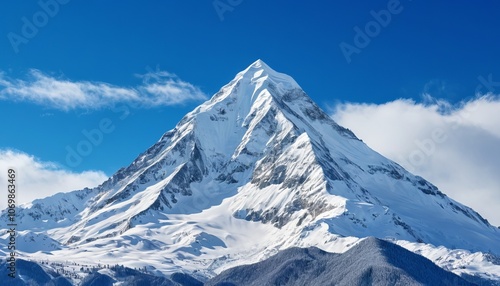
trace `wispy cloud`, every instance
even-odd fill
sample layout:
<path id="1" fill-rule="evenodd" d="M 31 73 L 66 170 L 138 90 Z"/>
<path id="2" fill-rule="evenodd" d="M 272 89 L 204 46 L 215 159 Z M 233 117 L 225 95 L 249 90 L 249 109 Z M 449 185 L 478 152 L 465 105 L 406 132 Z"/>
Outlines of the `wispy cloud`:
<path id="1" fill-rule="evenodd" d="M 428 100 L 425 104 L 403 99 L 381 104 L 368 104 L 350 103 L 337 105 L 332 112 L 333 119 L 342 125 L 352 130 L 372 148 L 389 158 L 399 163 L 411 172 L 418 174 L 431 181 L 451 197 L 475 209 L 496 225 L 500 225 L 500 216 L 497 209 L 500 204 L 500 181 L 497 176 L 500 172 L 500 96 L 489 94 L 458 105 L 458 106 L 442 100 Z"/>
<path id="2" fill-rule="evenodd" d="M 44 162 L 34 156 L 18 151 L 7 149 L 0 149 L 0 177 L 0 181 L 7 182 L 7 168 L 14 168 L 17 173 L 17 189 L 18 203 L 26 203 L 36 199 L 52 195 L 59 192 L 65 192 L 96 186 L 105 181 L 107 177 L 102 171 L 87 171 L 80 173 L 71 172 L 63 169 L 56 164 L 49 162 Z M 0 200 L 0 209 L 6 208 L 6 200 Z"/>
<path id="3" fill-rule="evenodd" d="M 74 109 L 98 109 L 112 106 L 118 103 L 129 104 L 146 108 L 160 106 L 178 105 L 191 101 L 198 101 L 207 99 L 207 95 L 197 87 L 182 80 L 173 74 L 163 71 L 153 71 L 141 76 L 143 84 L 133 87 L 122 87 L 102 82 L 80 81 L 72 81 L 68 79 L 54 77 L 37 70 L 30 70 L 26 79 L 14 79 L 9 77 L 4 73 L 0 73 L 0 99 L 14 101 L 30 102 L 52 108 L 66 111 Z"/>

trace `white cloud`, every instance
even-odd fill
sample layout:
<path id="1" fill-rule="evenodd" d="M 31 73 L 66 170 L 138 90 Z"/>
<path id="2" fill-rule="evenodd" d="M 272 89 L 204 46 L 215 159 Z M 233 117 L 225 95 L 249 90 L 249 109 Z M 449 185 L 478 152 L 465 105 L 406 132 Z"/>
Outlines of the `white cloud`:
<path id="1" fill-rule="evenodd" d="M 500 115 L 500 97 L 489 94 L 454 107 L 449 102 L 434 99 L 431 104 L 420 104 L 410 100 L 401 99 L 379 105 L 350 103 L 338 105 L 334 108 L 332 118 L 341 125 L 351 129 L 355 134 L 372 148 L 387 157 L 397 162 L 411 172 L 420 175 L 432 182 L 451 197 L 473 208 L 495 225 L 500 225 L 500 215 L 498 211 L 500 204 Z"/>
<path id="2" fill-rule="evenodd" d="M 75 173 L 67 171 L 50 162 L 43 162 L 32 156 L 22 152 L 11 150 L 0 150 L 0 182 L 7 182 L 7 169 L 12 168 L 17 172 L 17 181 L 16 179 L 17 188 L 18 204 L 30 202 L 35 199 L 42 198 L 60 192 L 65 192 L 96 186 L 105 181 L 107 177 L 102 171 L 87 171 L 80 173 Z M 2 199 L 0 199 L 0 209 L 6 208 L 7 189 L 6 186 L 0 192 Z"/>
<path id="3" fill-rule="evenodd" d="M 191 101 L 204 100 L 208 97 L 197 87 L 180 79 L 175 75 L 162 71 L 152 71 L 142 76 L 143 83 L 135 87 L 121 87 L 101 82 L 75 81 L 49 76 L 37 70 L 31 70 L 27 79 L 13 79 L 0 72 L 0 99 L 15 101 L 25 101 L 66 111 L 74 109 L 97 109 L 111 106 L 118 103 L 132 104 L 136 106 L 148 107 L 176 105 Z"/>

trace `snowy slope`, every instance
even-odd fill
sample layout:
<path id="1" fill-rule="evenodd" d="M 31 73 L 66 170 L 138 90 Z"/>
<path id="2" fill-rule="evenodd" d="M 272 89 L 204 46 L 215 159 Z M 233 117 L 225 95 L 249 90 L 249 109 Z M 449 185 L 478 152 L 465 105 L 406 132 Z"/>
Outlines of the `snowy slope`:
<path id="1" fill-rule="evenodd" d="M 88 257 L 112 264 L 118 257 L 131 267 L 151 266 L 159 273 L 170 273 L 182 270 L 199 272 L 200 277 L 212 276 L 224 269 L 243 263 L 257 262 L 283 249 L 294 246 L 316 246 L 329 251 L 343 252 L 360 238 L 370 236 L 405 242 L 415 252 L 425 248 L 462 249 L 470 253 L 489 253 L 500 256 L 500 230 L 492 226 L 476 212 L 448 197 L 427 181 L 406 171 L 400 166 L 370 149 L 349 130 L 338 125 L 317 106 L 291 77 L 274 71 L 259 59 L 239 74 L 209 100 L 185 116 L 174 129 L 164 134 L 159 141 L 141 155 L 129 166 L 120 170 L 99 187 L 57 195 L 22 206 L 18 211 L 20 223 L 31 237 L 48 237 L 59 243 L 49 243 L 38 252 L 30 246 L 23 250 L 42 259 L 68 258 L 88 263 Z M 490 264 L 486 271 L 477 270 L 476 274 L 487 273 L 500 278 L 500 266 L 480 258 L 474 265 Z"/>

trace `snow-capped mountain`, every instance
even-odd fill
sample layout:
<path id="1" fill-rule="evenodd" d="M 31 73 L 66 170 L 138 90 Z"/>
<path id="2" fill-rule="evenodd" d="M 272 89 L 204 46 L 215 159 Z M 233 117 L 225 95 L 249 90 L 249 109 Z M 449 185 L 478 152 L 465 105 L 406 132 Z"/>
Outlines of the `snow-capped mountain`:
<path id="1" fill-rule="evenodd" d="M 349 130 L 338 125 L 314 103 L 291 77 L 274 71 L 259 59 L 241 72 L 209 100 L 185 116 L 174 129 L 164 134 L 159 141 L 97 188 L 80 190 L 34 201 L 18 208 L 18 220 L 25 237 L 43 238 L 50 242 L 38 249 L 32 245 L 21 250 L 40 259 L 54 259 L 115 264 L 117 259 L 128 267 L 150 267 L 159 274 L 186 271 L 206 279 L 232 266 L 261 260 L 283 249 L 294 246 L 315 246 L 329 251 L 344 252 L 360 238 L 370 236 L 393 240 L 417 253 L 422 253 L 441 266 L 457 273 L 482 274 L 489 273 L 491 279 L 500 279 L 500 268 L 491 257 L 500 256 L 500 230 L 492 226 L 475 211 L 451 199 L 426 180 L 410 173 L 394 162 L 373 151 Z M 440 248 L 446 253 L 460 250 L 453 260 L 441 260 L 446 254 L 433 257 Z"/>

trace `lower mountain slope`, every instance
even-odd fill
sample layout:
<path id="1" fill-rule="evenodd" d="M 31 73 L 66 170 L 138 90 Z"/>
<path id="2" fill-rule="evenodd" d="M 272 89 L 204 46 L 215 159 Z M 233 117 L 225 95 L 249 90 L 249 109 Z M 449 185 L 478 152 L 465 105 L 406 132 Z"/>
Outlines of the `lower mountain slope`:
<path id="1" fill-rule="evenodd" d="M 16 277 L 12 278 L 8 276 L 9 270 L 7 263 L 2 261 L 0 264 L 0 274 L 2 278 L 0 281 L 0 285 L 22 286 L 35 285 L 65 286 L 74 285 L 69 281 L 71 281 L 56 271 L 54 271 L 49 267 L 43 267 L 37 263 L 21 259 L 17 259 L 16 264 Z"/>
<path id="2" fill-rule="evenodd" d="M 380 286 L 385 285 L 451 285 L 455 286 L 464 285 L 475 285 L 450 272 L 445 271 L 427 259 L 389 242 L 370 237 L 363 240 L 343 254 L 336 254 L 325 252 L 315 247 L 307 248 L 293 248 L 285 250 L 265 260 L 255 264 L 235 267 L 227 270 L 210 280 L 204 285 L 211 286 L 253 286 L 276 285 L 296 286 L 311 285 L 376 285 Z"/>
<path id="3" fill-rule="evenodd" d="M 101 266 L 98 268 L 90 268 L 66 262 L 68 264 L 60 263 L 56 264 L 52 263 L 49 264 L 21 259 L 17 259 L 16 264 L 16 277 L 12 278 L 8 276 L 9 271 L 5 262 L 0 263 L 0 275 L 5 278 L 0 280 L 0 285 L 19 286 L 33 286 L 37 285 L 50 286 L 70 286 L 74 285 L 85 286 L 111 286 L 115 285 L 126 286 L 140 285 L 157 286 L 203 286 L 203 283 L 192 277 L 186 274 L 180 273 L 175 273 L 167 277 L 160 275 L 155 275 L 146 273 L 119 265 L 109 266 Z"/>

